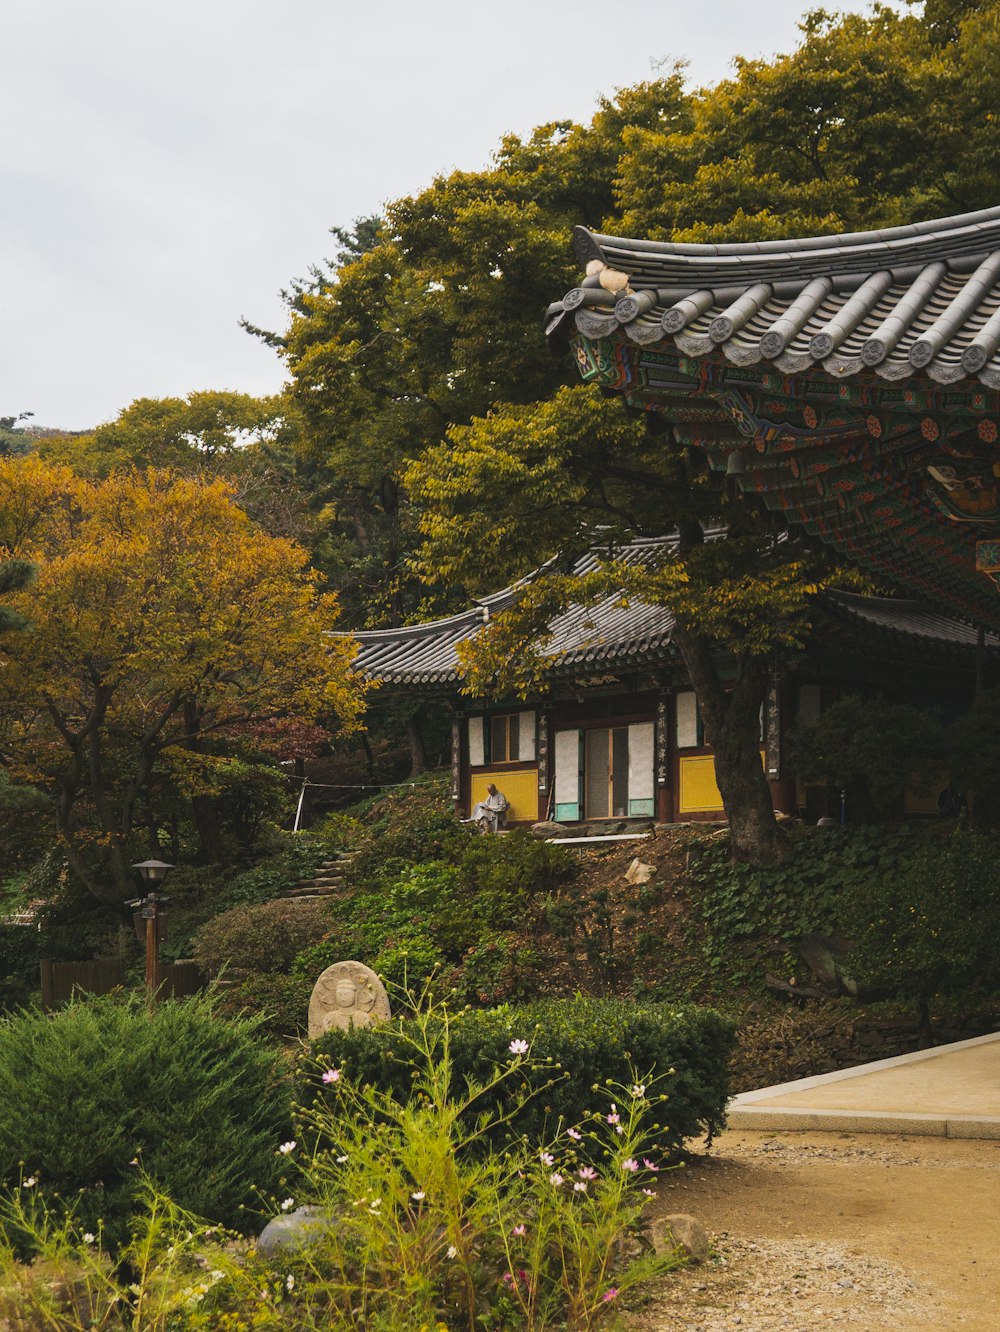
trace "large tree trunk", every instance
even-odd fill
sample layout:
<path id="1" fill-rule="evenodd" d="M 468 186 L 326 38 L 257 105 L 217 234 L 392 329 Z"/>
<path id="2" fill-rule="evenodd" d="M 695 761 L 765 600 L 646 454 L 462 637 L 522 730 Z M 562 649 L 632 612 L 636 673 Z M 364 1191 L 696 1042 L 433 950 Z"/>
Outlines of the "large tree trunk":
<path id="1" fill-rule="evenodd" d="M 774 863 L 783 857 L 783 845 L 775 818 L 770 792 L 760 758 L 759 720 L 767 683 L 767 659 L 761 656 L 737 658 L 737 677 L 730 688 L 720 678 L 710 640 L 678 621 L 673 637 L 681 653 L 706 724 L 706 740 L 713 748 L 716 778 L 730 830 L 731 858 L 759 864 Z"/>
<path id="2" fill-rule="evenodd" d="M 224 865 L 227 861 L 227 853 L 224 839 L 219 825 L 218 802 L 214 796 L 202 794 L 192 796 L 190 800 L 192 817 L 198 837 L 201 860 L 213 865 Z M 194 703 L 189 701 L 184 704 L 186 747 L 195 752 L 201 751 L 201 717 Z"/>
<path id="3" fill-rule="evenodd" d="M 416 716 L 411 716 L 406 724 L 407 737 L 409 742 L 411 765 L 410 776 L 414 777 L 427 770 L 427 760 L 426 749 L 421 731 Z"/>

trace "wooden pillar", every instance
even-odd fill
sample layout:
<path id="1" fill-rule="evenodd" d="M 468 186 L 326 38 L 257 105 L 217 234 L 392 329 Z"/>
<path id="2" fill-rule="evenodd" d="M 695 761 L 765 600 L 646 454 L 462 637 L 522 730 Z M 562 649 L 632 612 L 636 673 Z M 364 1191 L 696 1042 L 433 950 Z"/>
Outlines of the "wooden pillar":
<path id="1" fill-rule="evenodd" d="M 781 698 L 779 669 L 776 662 L 768 686 L 765 703 L 765 751 L 766 773 L 769 782 L 779 782 L 781 778 L 782 739 L 781 734 Z"/>
<path id="2" fill-rule="evenodd" d="M 461 804 L 462 794 L 462 768 L 461 717 L 453 716 L 451 724 L 451 787 L 450 794 L 453 803 L 457 810 Z"/>
<path id="3" fill-rule="evenodd" d="M 547 711 L 539 709 L 537 713 L 537 741 L 536 750 L 538 799 L 537 804 L 537 817 L 545 821 L 549 816 L 551 789 L 550 738 L 550 717 Z"/>
<path id="4" fill-rule="evenodd" d="M 659 822 L 671 822 L 670 789 L 669 698 L 664 691 L 658 695 L 655 728 L 655 772 L 656 794 L 656 817 Z"/>

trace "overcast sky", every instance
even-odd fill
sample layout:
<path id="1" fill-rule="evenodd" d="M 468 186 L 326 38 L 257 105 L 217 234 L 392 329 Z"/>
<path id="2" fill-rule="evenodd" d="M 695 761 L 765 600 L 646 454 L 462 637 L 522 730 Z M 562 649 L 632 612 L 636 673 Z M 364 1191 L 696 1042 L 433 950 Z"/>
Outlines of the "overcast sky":
<path id="1" fill-rule="evenodd" d="M 598 96 L 650 77 L 656 62 L 686 57 L 695 85 L 723 78 L 734 54 L 767 55 L 794 47 L 805 0 L 721 0 L 693 5 L 676 0 L 511 0 L 489 5 L 470 0 L 361 0 L 28 0 L 3 5 L 0 17 L 4 91 L 0 141 L 0 415 L 33 410 L 36 423 L 80 430 L 111 418 L 136 397 L 182 395 L 199 388 L 273 392 L 284 378 L 278 357 L 239 328 L 241 316 L 263 327 L 284 327 L 279 289 L 335 248 L 327 232 L 423 186 L 439 171 L 485 166 L 501 135 L 560 118 L 589 119 Z"/>

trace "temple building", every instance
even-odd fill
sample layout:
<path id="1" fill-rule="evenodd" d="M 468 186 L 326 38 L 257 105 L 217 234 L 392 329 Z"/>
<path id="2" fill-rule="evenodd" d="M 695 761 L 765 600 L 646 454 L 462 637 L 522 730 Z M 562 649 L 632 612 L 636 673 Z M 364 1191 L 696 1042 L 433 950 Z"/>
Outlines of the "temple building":
<path id="1" fill-rule="evenodd" d="M 494 782 L 510 801 L 510 822 L 695 821 L 723 819 L 723 806 L 696 699 L 672 639 L 673 619 L 669 610 L 611 594 L 595 606 L 571 605 L 548 625 L 546 692 L 528 700 L 496 698 L 483 701 L 463 695 L 457 645 L 479 634 L 517 595 L 520 583 L 480 601 L 461 614 L 411 627 L 358 632 L 355 668 L 387 688 L 448 699 L 452 706 L 452 795 L 458 811 L 467 815 Z M 797 718 L 812 720 L 839 694 L 873 696 L 890 691 L 892 699 L 956 715 L 971 703 L 984 652 L 996 661 L 1000 639 L 991 634 L 978 644 L 976 628 L 944 616 L 926 604 L 830 591 L 816 597 L 812 634 L 800 653 L 776 659 L 760 724 L 761 756 L 776 809 L 813 818 L 836 811 L 838 793 L 797 783 L 787 762 L 788 734 Z M 671 538 L 636 540 L 619 558 L 639 562 L 662 555 Z M 907 809 L 912 814 L 938 813 L 937 791 L 926 797 L 907 796 Z M 586 574 L 600 558 L 597 551 L 576 561 L 571 574 Z"/>
<path id="2" fill-rule="evenodd" d="M 704 454 L 709 465 L 793 531 L 837 550 L 845 560 L 906 591 L 913 601 L 888 600 L 827 591 L 816 600 L 813 633 L 801 654 L 776 661 L 761 724 L 761 756 L 777 809 L 817 813 L 828 794 L 802 789 L 789 773 L 785 742 L 794 719 L 813 716 L 838 692 L 875 693 L 890 680 L 892 698 L 957 711 L 969 704 L 1000 622 L 1000 207 L 973 214 L 876 232 L 743 244 L 697 245 L 618 238 L 577 228 L 573 241 L 584 272 L 578 285 L 548 309 L 546 328 L 552 344 L 574 356 L 580 375 L 644 414 L 649 430 Z M 480 705 L 462 696 L 456 649 L 516 594 L 508 588 L 458 616 L 409 629 L 362 633 L 357 668 L 393 687 L 448 693 L 454 698 L 453 795 L 466 812 L 493 781 L 507 793 L 515 820 L 708 819 L 721 817 L 722 806 L 695 699 L 673 643 L 670 612 L 613 596 L 595 608 L 571 607 L 551 624 L 549 692 L 525 704 L 499 698 Z M 638 541 L 629 556 L 639 560 L 659 544 Z"/>

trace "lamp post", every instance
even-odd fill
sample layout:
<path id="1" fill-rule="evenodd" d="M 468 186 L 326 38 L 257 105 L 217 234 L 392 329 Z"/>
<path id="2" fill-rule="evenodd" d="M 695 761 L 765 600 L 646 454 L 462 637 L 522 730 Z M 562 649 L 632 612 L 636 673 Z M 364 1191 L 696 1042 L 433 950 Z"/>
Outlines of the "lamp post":
<path id="1" fill-rule="evenodd" d="M 157 891 L 163 883 L 173 866 L 155 859 L 150 859 L 132 866 L 148 891 L 145 897 L 132 900 L 127 904 L 133 907 L 138 933 L 140 920 L 145 922 L 146 968 L 146 984 L 148 1001 L 151 1006 L 155 1001 L 159 983 L 159 964 L 160 920 L 171 900 Z"/>

